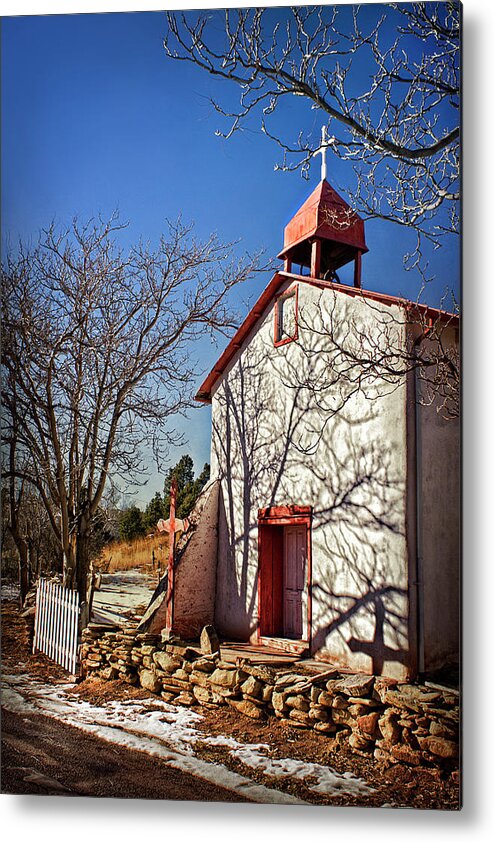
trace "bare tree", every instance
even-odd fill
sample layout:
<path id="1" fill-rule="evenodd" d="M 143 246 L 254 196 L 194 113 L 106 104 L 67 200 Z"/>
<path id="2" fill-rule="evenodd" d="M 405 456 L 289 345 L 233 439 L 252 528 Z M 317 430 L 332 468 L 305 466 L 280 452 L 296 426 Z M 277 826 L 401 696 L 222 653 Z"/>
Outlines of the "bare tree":
<path id="1" fill-rule="evenodd" d="M 19 590 L 20 600 L 22 605 L 30 586 L 29 563 L 29 543 L 28 532 L 23 514 L 26 486 L 23 479 L 16 481 L 16 440 L 15 431 L 10 438 L 8 449 L 8 465 L 9 479 L 8 486 L 3 489 L 6 493 L 1 501 L 3 505 L 5 499 L 6 506 L 2 505 L 2 525 L 3 529 L 7 528 L 14 543 L 18 556 Z"/>
<path id="2" fill-rule="evenodd" d="M 241 9 L 210 13 L 169 13 L 164 49 L 171 59 L 193 63 L 215 77 L 232 83 L 239 91 L 238 108 L 229 107 L 216 100 L 211 102 L 228 126 L 217 134 L 227 138 L 259 121 L 263 132 L 280 146 L 283 158 L 277 169 L 299 170 L 307 177 L 311 162 L 321 150 L 320 132 L 321 122 L 330 136 L 327 145 L 335 155 L 352 163 L 347 191 L 354 209 L 365 218 L 381 218 L 417 232 L 415 252 L 404 255 L 405 267 L 419 271 L 423 286 L 416 301 L 403 308 L 403 318 L 379 312 L 370 299 L 365 300 L 381 329 L 370 336 L 351 318 L 347 325 L 339 325 L 334 308 L 330 319 L 306 326 L 320 342 L 321 378 L 314 380 L 315 353 L 307 361 L 308 379 L 325 413 L 342 410 L 350 395 L 377 382 L 386 382 L 390 388 L 402 383 L 407 373 L 416 372 L 418 401 L 434 405 L 440 415 L 450 418 L 459 414 L 459 354 L 457 341 L 451 342 L 451 328 L 459 323 L 456 297 L 447 289 L 440 305 L 441 317 L 422 304 L 428 281 L 423 238 L 437 246 L 458 232 L 459 176 L 459 80 L 460 8 L 457 2 L 295 7 L 288 9 Z M 302 132 L 283 105 L 295 96 L 307 104 L 310 130 Z M 401 337 L 405 323 L 409 326 L 405 343 Z M 343 226 L 350 223 L 350 217 L 336 222 Z"/>
<path id="3" fill-rule="evenodd" d="M 385 219 L 413 229 L 437 245 L 445 235 L 458 232 L 459 166 L 459 67 L 460 7 L 458 2 L 420 3 L 380 5 L 294 7 L 290 9 L 240 9 L 214 13 L 167 13 L 168 29 L 163 46 L 171 59 L 191 62 L 218 78 L 233 82 L 239 89 L 239 108 L 230 109 L 213 100 L 214 109 L 229 121 L 227 130 L 216 133 L 228 138 L 243 128 L 252 115 L 258 114 L 262 131 L 278 143 L 283 152 L 280 170 L 300 169 L 306 177 L 313 157 L 320 149 L 321 117 L 328 130 L 330 147 L 336 156 L 352 161 L 357 185 L 346 185 L 356 209 L 365 216 Z M 305 98 L 309 109 L 315 109 L 311 131 L 302 133 L 289 117 L 283 122 L 283 136 L 278 135 L 283 103 L 294 96 Z"/>
<path id="4" fill-rule="evenodd" d="M 107 222 L 93 221 L 61 232 L 53 226 L 44 232 L 37 245 L 9 256 L 2 272 L 3 350 L 4 472 L 10 479 L 13 496 L 22 485 L 35 491 L 42 502 L 63 555 L 64 584 L 78 589 L 82 599 L 86 599 L 91 529 L 109 481 L 120 478 L 138 481 L 143 471 L 143 448 L 152 448 L 158 460 L 167 444 L 175 440 L 169 421 L 192 405 L 191 389 L 196 375 L 192 344 L 205 334 L 229 330 L 235 322 L 226 296 L 231 288 L 248 277 L 256 266 L 256 258 L 234 262 L 231 247 L 220 243 L 215 236 L 200 244 L 181 222 L 171 225 L 155 250 L 141 243 L 125 253 L 117 244 L 120 226 L 114 217 Z"/>
<path id="5" fill-rule="evenodd" d="M 23 480 L 17 480 L 13 470 L 2 490 L 2 575 L 9 579 L 17 577 L 19 584 L 19 598 L 22 605 L 34 580 L 43 572 L 61 572 L 62 568 L 61 550 L 49 522 L 47 512 L 36 490 Z"/>

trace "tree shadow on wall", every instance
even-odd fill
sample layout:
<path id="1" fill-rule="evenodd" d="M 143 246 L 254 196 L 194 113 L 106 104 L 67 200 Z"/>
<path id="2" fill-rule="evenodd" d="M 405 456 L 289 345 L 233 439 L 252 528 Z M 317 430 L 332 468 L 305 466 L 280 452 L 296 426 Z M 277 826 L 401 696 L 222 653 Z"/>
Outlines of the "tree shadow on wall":
<path id="1" fill-rule="evenodd" d="M 222 490 L 220 497 L 217 624 L 220 631 L 246 640 L 257 626 L 258 542 L 258 508 L 285 505 L 309 505 L 313 507 L 312 542 L 316 564 L 312 586 L 313 608 L 313 652 L 324 648 L 361 654 L 371 660 L 373 671 L 380 671 L 385 661 L 405 662 L 407 645 L 407 582 L 388 563 L 397 545 L 404 548 L 404 480 L 393 449 L 380 432 L 381 396 L 367 383 L 364 395 L 356 378 L 335 376 L 329 386 L 320 365 L 327 365 L 327 357 L 318 350 L 327 339 L 319 329 L 309 337 L 313 347 L 308 350 L 307 337 L 284 347 L 283 354 L 258 333 L 223 379 L 216 393 L 213 417 L 213 455 Z"/>
<path id="2" fill-rule="evenodd" d="M 235 621 L 233 625 L 248 637 L 255 627 L 254 612 L 257 594 L 258 569 L 257 564 L 257 529 L 258 507 L 275 504 L 290 455 L 290 445 L 303 416 L 299 408 L 300 390 L 295 389 L 290 398 L 290 405 L 281 435 L 279 427 L 272 420 L 272 406 L 277 402 L 273 382 L 263 375 L 264 354 L 259 354 L 247 361 L 241 357 L 232 376 L 227 377 L 216 399 L 217 407 L 212 424 L 213 451 L 221 484 L 219 508 L 219 532 L 218 593 L 222 594 L 222 606 Z"/>

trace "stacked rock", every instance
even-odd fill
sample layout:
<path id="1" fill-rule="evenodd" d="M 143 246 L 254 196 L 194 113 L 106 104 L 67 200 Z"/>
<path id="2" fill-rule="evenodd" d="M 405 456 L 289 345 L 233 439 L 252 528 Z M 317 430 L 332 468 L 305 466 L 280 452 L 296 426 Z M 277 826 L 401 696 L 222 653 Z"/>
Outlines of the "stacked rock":
<path id="1" fill-rule="evenodd" d="M 79 654 L 81 665 L 81 671 L 83 676 L 94 674 L 109 679 L 118 677 L 109 673 L 106 675 L 100 675 L 101 671 L 108 666 L 108 658 L 113 652 L 115 633 L 115 627 L 107 624 L 91 624 L 82 631 L 82 642 L 80 648 Z"/>
<path id="2" fill-rule="evenodd" d="M 220 649 L 211 633 L 205 635 L 202 648 L 177 639 L 138 633 L 135 626 L 128 625 L 124 628 L 89 626 L 83 634 L 81 657 L 84 675 L 95 675 L 108 680 L 119 678 L 137 684 L 172 704 L 188 706 L 198 705 L 212 708 L 228 705 L 244 715 L 260 720 L 273 715 L 287 726 L 300 729 L 311 729 L 332 738 L 335 749 L 341 744 L 389 763 L 401 762 L 410 765 L 444 765 L 452 769 L 458 759 L 459 696 L 455 691 L 425 685 L 400 683 L 391 679 L 360 674 L 345 674 L 333 668 L 321 672 L 300 663 L 294 668 L 255 665 L 245 658 L 238 658 L 235 663 L 222 660 Z"/>
<path id="3" fill-rule="evenodd" d="M 21 617 L 25 620 L 29 646 L 32 647 L 34 636 L 34 631 L 36 611 L 36 597 L 37 587 L 35 586 L 29 590 L 25 598 L 22 608 Z"/>
<path id="4" fill-rule="evenodd" d="M 108 660 L 113 670 L 118 672 L 118 678 L 129 680 L 132 683 L 137 683 L 135 669 L 132 663 L 132 653 L 135 647 L 136 630 L 137 624 L 133 625 L 128 625 L 114 634 L 114 642 L 113 652 L 108 655 Z"/>

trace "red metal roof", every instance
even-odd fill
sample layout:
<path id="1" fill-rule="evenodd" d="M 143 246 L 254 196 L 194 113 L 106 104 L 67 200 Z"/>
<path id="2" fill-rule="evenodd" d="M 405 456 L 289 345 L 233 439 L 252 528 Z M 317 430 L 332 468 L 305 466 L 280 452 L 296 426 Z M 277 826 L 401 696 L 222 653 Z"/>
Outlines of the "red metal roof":
<path id="1" fill-rule="evenodd" d="M 358 215 L 330 185 L 327 181 L 323 179 L 318 185 L 287 225 L 284 232 L 284 248 L 278 257 L 282 257 L 301 242 L 315 236 L 330 241 L 344 244 L 362 252 L 368 251 L 365 241 L 364 222 Z"/>
<path id="2" fill-rule="evenodd" d="M 409 313 L 420 312 L 422 316 L 433 321 L 442 318 L 450 322 L 452 326 L 457 326 L 460 318 L 454 314 L 413 301 L 373 291 L 299 275 L 279 270 L 273 277 L 242 324 L 237 331 L 200 387 L 195 397 L 198 402 L 211 403 L 211 392 L 214 386 L 263 314 L 283 283 L 288 280 L 302 282 L 314 286 L 336 290 L 345 294 L 377 301 L 389 305 L 394 304 L 402 307 Z"/>

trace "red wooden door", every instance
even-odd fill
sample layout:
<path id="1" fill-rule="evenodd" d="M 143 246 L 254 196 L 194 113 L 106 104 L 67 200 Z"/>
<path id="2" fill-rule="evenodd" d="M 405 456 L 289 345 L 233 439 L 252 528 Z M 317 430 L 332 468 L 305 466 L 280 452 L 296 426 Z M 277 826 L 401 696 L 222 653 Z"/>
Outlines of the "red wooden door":
<path id="1" fill-rule="evenodd" d="M 283 636 L 283 526 L 263 525 L 260 528 L 260 578 L 261 582 L 260 597 L 260 631 L 262 635 L 271 636 Z"/>
<path id="2" fill-rule="evenodd" d="M 305 526 L 286 526 L 284 530 L 283 589 L 283 616 L 284 634 L 287 638 L 298 639 L 303 639 L 303 596 L 305 587 L 307 544 L 306 545 L 307 531 Z"/>

